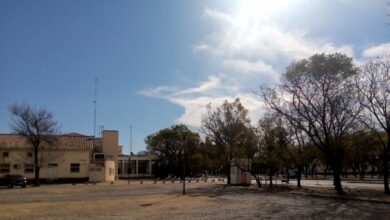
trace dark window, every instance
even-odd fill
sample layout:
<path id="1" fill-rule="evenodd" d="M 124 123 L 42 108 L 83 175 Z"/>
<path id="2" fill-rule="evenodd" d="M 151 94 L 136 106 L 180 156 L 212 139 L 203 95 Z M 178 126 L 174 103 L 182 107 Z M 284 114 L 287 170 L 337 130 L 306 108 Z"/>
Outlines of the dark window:
<path id="1" fill-rule="evenodd" d="M 0 164 L 0 173 L 9 173 L 10 171 L 10 164 Z"/>
<path id="2" fill-rule="evenodd" d="M 27 157 L 32 158 L 33 157 L 33 153 L 31 152 L 27 152 Z"/>
<path id="3" fill-rule="evenodd" d="M 95 154 L 95 159 L 104 159 L 104 154 Z"/>
<path id="4" fill-rule="evenodd" d="M 3 152 L 3 157 L 9 157 L 9 152 Z"/>
<path id="5" fill-rule="evenodd" d="M 34 165 L 32 164 L 25 164 L 24 167 L 24 172 L 27 173 L 33 173 L 34 171 Z"/>
<path id="6" fill-rule="evenodd" d="M 70 172 L 75 173 L 79 173 L 80 171 L 80 164 L 76 163 L 72 163 L 71 165 L 70 163 Z"/>

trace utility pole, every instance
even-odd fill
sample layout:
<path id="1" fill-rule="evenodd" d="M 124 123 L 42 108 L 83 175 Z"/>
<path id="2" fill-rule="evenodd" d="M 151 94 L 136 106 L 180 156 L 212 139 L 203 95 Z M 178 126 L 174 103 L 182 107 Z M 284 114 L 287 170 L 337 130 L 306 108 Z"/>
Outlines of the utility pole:
<path id="1" fill-rule="evenodd" d="M 131 161 L 132 145 L 132 127 L 131 125 L 129 126 L 130 130 L 130 137 L 129 150 L 129 154 L 128 169 L 128 184 L 130 184 L 130 180 L 131 168 Z"/>
<path id="2" fill-rule="evenodd" d="M 93 126 L 93 136 L 96 137 L 96 116 L 97 100 L 97 83 L 98 79 L 96 77 L 94 80 L 94 98 L 93 102 L 94 106 L 94 111 Z"/>
<path id="3" fill-rule="evenodd" d="M 185 191 L 185 148 L 187 144 L 186 137 L 186 136 L 183 137 L 182 150 L 182 178 L 183 182 L 182 189 L 182 193 L 184 196 L 186 192 Z"/>

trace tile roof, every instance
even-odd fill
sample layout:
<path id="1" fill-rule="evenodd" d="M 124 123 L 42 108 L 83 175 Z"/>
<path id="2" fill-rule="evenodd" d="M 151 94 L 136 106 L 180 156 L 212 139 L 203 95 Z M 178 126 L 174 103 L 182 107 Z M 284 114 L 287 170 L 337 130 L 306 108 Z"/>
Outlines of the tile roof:
<path id="1" fill-rule="evenodd" d="M 56 139 L 53 145 L 50 149 L 63 150 L 93 150 L 93 137 L 89 136 L 77 135 L 72 135 L 66 134 L 65 135 L 61 135 L 51 136 Z M 0 134 L 0 149 L 27 149 L 32 147 L 26 140 L 23 136 L 15 134 Z M 41 147 L 49 148 L 47 143 L 43 142 Z"/>

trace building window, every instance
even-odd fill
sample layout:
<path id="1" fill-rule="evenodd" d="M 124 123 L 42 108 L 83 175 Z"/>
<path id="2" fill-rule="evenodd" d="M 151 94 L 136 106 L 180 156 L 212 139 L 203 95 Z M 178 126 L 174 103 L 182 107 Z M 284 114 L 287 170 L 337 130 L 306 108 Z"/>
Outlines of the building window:
<path id="1" fill-rule="evenodd" d="M 25 164 L 24 167 L 24 172 L 27 173 L 33 173 L 34 171 L 34 165 L 32 164 Z"/>
<path id="2" fill-rule="evenodd" d="M 71 163 L 70 166 L 70 172 L 73 173 L 79 173 L 80 171 L 80 164 L 78 163 Z"/>
<path id="3" fill-rule="evenodd" d="M 0 173 L 9 173 L 10 171 L 10 164 L 7 164 L 3 163 L 5 164 L 0 164 Z"/>
<path id="4" fill-rule="evenodd" d="M 9 152 L 3 152 L 3 158 L 9 157 Z"/>
<path id="5" fill-rule="evenodd" d="M 33 153 L 31 152 L 27 152 L 27 156 L 28 158 L 32 158 L 33 157 Z"/>

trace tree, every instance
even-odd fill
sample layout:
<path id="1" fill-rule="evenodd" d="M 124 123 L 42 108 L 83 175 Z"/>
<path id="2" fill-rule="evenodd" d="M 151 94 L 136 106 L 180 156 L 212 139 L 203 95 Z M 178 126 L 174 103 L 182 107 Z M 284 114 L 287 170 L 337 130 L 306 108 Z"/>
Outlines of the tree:
<path id="1" fill-rule="evenodd" d="M 305 147 L 307 143 L 307 138 L 302 130 L 301 130 L 294 126 L 291 126 L 287 120 L 286 124 L 288 125 L 289 133 L 291 138 L 290 143 L 291 145 L 290 156 L 293 162 L 293 163 L 297 169 L 297 187 L 301 189 L 301 181 L 302 171 L 306 161 L 305 162 L 304 151 Z"/>
<path id="2" fill-rule="evenodd" d="M 262 162 L 265 166 L 268 172 L 269 180 L 271 188 L 272 186 L 272 179 L 276 172 L 281 169 L 288 167 L 287 163 L 289 158 L 288 153 L 288 135 L 287 130 L 283 127 L 283 123 L 279 115 L 275 113 L 266 113 L 263 118 L 259 120 L 259 130 L 260 144 L 259 142 L 260 150 L 260 157 Z"/>
<path id="3" fill-rule="evenodd" d="M 239 99 L 237 97 L 234 102 L 230 103 L 226 99 L 223 104 L 215 109 L 212 109 L 211 104 L 208 105 L 208 113 L 202 117 L 202 130 L 206 137 L 218 148 L 218 152 L 221 158 L 222 164 L 225 170 L 227 177 L 227 184 L 231 183 L 230 169 L 234 158 L 238 156 L 239 151 L 242 150 L 243 146 L 248 144 L 247 140 L 248 129 L 252 129 L 250 124 L 250 120 L 248 116 L 248 110 L 244 108 Z"/>
<path id="4" fill-rule="evenodd" d="M 262 160 L 261 155 L 259 141 L 259 137 L 257 129 L 249 127 L 241 134 L 241 143 L 237 145 L 237 149 L 235 151 L 234 157 L 236 157 L 232 159 L 232 164 L 242 171 L 250 173 L 253 178 L 254 178 L 256 182 L 258 187 L 261 188 L 260 176 L 264 171 L 264 164 Z"/>
<path id="5" fill-rule="evenodd" d="M 34 168 L 34 182 L 35 186 L 39 186 L 40 182 L 39 178 L 40 170 L 46 157 L 43 157 L 43 151 L 46 150 L 55 144 L 57 140 L 56 136 L 55 136 L 58 132 L 57 122 L 53 118 L 53 114 L 45 109 L 43 108 L 34 108 L 27 104 L 15 104 L 10 107 L 10 111 L 12 115 L 12 121 L 11 128 L 13 132 L 20 135 L 24 137 L 31 146 L 33 150 Z"/>
<path id="6" fill-rule="evenodd" d="M 384 191 L 386 194 L 390 194 L 389 182 L 388 180 L 389 176 L 390 144 L 390 55 L 378 59 L 367 63 L 360 69 L 358 77 L 356 77 L 356 87 L 361 95 L 360 99 L 360 104 L 364 107 L 360 119 L 366 125 L 375 133 L 381 143 L 382 147 L 380 156 L 382 163 L 384 186 Z"/>
<path id="7" fill-rule="evenodd" d="M 175 125 L 171 127 L 163 129 L 157 132 L 146 137 L 145 142 L 149 151 L 159 157 L 160 163 L 158 175 L 163 178 L 170 176 L 181 176 L 182 172 L 182 165 L 183 149 L 186 157 L 186 163 L 185 165 L 187 173 L 195 172 L 198 167 L 199 163 L 198 153 L 197 152 L 199 148 L 199 141 L 200 139 L 198 134 L 193 132 L 187 127 L 184 125 Z"/>
<path id="8" fill-rule="evenodd" d="M 282 75 L 281 83 L 275 88 L 262 87 L 260 93 L 263 99 L 268 106 L 284 116 L 287 121 L 293 126 L 303 131 L 314 145 L 322 152 L 333 171 L 334 184 L 338 194 L 344 194 L 341 183 L 340 175 L 342 170 L 343 161 L 345 154 L 345 136 L 352 132 L 356 124 L 356 119 L 361 110 L 358 103 L 356 90 L 353 85 L 353 78 L 356 74 L 357 70 L 352 63 L 352 59 L 339 53 L 326 55 L 324 54 L 317 54 L 292 64 L 287 69 L 286 73 Z"/>

